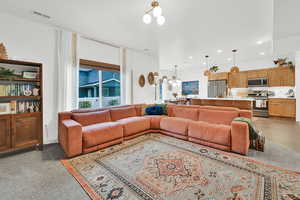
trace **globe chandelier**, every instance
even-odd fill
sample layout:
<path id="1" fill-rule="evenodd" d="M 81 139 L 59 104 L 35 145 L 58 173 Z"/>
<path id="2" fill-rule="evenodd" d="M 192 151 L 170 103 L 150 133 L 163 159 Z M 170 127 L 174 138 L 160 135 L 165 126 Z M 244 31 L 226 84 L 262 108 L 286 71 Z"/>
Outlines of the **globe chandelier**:
<path id="1" fill-rule="evenodd" d="M 177 70 L 178 66 L 176 64 L 174 67 L 174 74 L 171 79 L 168 80 L 168 83 L 174 87 L 179 86 L 180 86 L 181 82 L 182 82 L 181 79 L 178 78 Z"/>
<path id="2" fill-rule="evenodd" d="M 164 16 L 162 16 L 162 9 L 159 4 L 158 0 L 153 0 L 151 4 L 151 8 L 147 11 L 145 13 L 143 17 L 143 22 L 146 24 L 150 24 L 152 22 L 152 18 L 151 13 L 152 12 L 153 17 L 156 18 L 156 21 L 159 26 L 162 26 L 165 22 L 166 20 Z"/>

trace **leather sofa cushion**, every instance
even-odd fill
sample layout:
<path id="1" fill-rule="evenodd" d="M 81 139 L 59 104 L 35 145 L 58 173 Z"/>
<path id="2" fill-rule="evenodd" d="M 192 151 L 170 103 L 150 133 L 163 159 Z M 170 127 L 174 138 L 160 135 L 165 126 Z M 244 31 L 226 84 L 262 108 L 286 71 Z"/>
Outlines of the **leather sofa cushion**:
<path id="1" fill-rule="evenodd" d="M 174 116 L 177 117 L 181 118 L 188 119 L 196 121 L 198 120 L 198 109 L 194 108 L 185 108 L 175 107 L 173 110 Z"/>
<path id="2" fill-rule="evenodd" d="M 73 113 L 72 115 L 72 119 L 76 121 L 82 125 L 82 126 L 86 126 L 94 124 L 106 122 L 110 122 L 111 120 L 110 112 L 108 110 L 106 111 L 89 112 L 85 113 Z"/>
<path id="3" fill-rule="evenodd" d="M 128 117 L 130 118 L 126 118 L 118 120 L 119 123 L 123 125 L 123 132 L 125 137 L 128 136 L 130 136 L 143 131 L 150 129 L 150 123 L 151 119 L 150 118 L 142 117 Z"/>
<path id="4" fill-rule="evenodd" d="M 112 109 L 110 110 L 111 114 L 112 121 L 118 121 L 118 120 L 130 117 L 135 117 L 137 116 L 137 112 L 135 107 L 133 106 L 129 106 L 127 107 L 122 108 L 118 108 Z"/>
<path id="5" fill-rule="evenodd" d="M 107 122 L 105 123 L 95 124 L 87 126 L 82 127 L 83 139 L 83 144 L 84 148 L 88 148 L 91 147 L 118 139 L 123 137 L 123 128 L 121 124 L 117 122 Z"/>
<path id="6" fill-rule="evenodd" d="M 188 124 L 191 120 L 181 118 L 173 117 L 165 117 L 167 118 L 162 118 L 160 122 L 160 126 L 162 130 L 183 135 L 187 135 L 187 132 Z"/>
<path id="7" fill-rule="evenodd" d="M 210 123 L 217 124 L 230 125 L 231 123 L 234 119 L 235 118 L 239 116 L 239 113 L 236 111 L 227 111 L 215 110 L 203 109 L 199 109 L 199 121 L 202 121 Z"/>
<path id="8" fill-rule="evenodd" d="M 194 138 L 209 142 L 226 146 L 231 146 L 231 126 L 223 125 L 212 124 L 210 123 L 199 121 L 197 122 L 193 121 L 189 123 L 188 130 L 188 136 Z"/>
<path id="9" fill-rule="evenodd" d="M 162 118 L 167 117 L 163 115 L 159 116 L 147 115 L 149 116 L 145 116 L 143 117 L 149 118 L 151 123 L 150 124 L 150 128 L 153 129 L 160 129 L 160 122 Z"/>

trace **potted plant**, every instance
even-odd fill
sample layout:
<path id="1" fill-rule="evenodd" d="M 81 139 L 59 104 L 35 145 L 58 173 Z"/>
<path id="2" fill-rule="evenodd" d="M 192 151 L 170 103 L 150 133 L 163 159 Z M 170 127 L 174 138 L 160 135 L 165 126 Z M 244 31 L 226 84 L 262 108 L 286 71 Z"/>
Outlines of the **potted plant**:
<path id="1" fill-rule="evenodd" d="M 211 67 L 210 67 L 209 71 L 211 72 L 215 72 L 214 73 L 218 71 L 219 70 L 219 66 L 215 65 Z"/>
<path id="2" fill-rule="evenodd" d="M 7 69 L 3 67 L 0 67 L 0 78 L 13 78 L 17 76 L 14 74 L 14 70 Z"/>
<path id="3" fill-rule="evenodd" d="M 286 60 L 287 62 L 287 58 L 279 58 L 276 60 L 274 60 L 274 64 L 278 65 L 278 67 L 282 67 L 286 65 L 287 64 Z"/>

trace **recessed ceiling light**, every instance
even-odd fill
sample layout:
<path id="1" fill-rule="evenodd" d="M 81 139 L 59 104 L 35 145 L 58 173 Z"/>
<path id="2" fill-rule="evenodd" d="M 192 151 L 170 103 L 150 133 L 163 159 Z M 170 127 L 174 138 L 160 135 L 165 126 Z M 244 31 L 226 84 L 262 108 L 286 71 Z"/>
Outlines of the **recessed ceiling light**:
<path id="1" fill-rule="evenodd" d="M 203 62 L 203 65 L 206 65 L 206 62 Z"/>
<path id="2" fill-rule="evenodd" d="M 216 53 L 222 53 L 224 51 L 220 49 L 216 51 L 218 52 Z"/>
<path id="3" fill-rule="evenodd" d="M 193 57 L 191 56 L 189 56 L 189 59 L 193 59 Z"/>
<path id="4" fill-rule="evenodd" d="M 261 56 L 265 55 L 265 52 L 260 52 L 260 55 L 263 55 Z"/>
<path id="5" fill-rule="evenodd" d="M 261 45 L 263 42 L 264 41 L 257 41 L 256 44 Z"/>
<path id="6" fill-rule="evenodd" d="M 231 61 L 233 59 L 231 58 L 227 58 L 228 61 Z"/>

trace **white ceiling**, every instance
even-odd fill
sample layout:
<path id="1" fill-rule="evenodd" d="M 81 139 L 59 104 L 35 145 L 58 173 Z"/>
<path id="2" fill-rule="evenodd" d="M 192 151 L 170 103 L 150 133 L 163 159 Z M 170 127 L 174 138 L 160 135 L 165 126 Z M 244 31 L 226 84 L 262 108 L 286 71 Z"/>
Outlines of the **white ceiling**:
<path id="1" fill-rule="evenodd" d="M 166 18 L 165 26 L 159 27 L 154 23 L 147 25 L 143 24 L 142 17 L 151 0 L 42 0 L 28 0 L 24 1 L 16 0 L 0 0 L 0 11 L 7 12 L 23 17 L 64 27 L 81 33 L 99 40 L 106 41 L 121 45 L 138 49 L 149 49 L 154 53 L 159 55 L 160 63 L 160 68 L 168 68 L 176 64 L 187 66 L 194 65 L 203 65 L 205 55 L 208 54 L 211 58 L 211 63 L 218 64 L 228 63 L 228 58 L 232 56 L 231 50 L 235 48 L 239 50 L 238 56 L 239 60 L 247 60 L 260 58 L 259 52 L 265 52 L 265 56 L 272 55 L 273 19 L 273 0 L 164 0 L 160 0 L 161 6 L 163 10 L 163 14 Z M 40 19 L 36 16 L 32 15 L 33 10 L 38 11 L 47 15 L 51 16 L 51 20 Z M 260 46 L 255 43 L 260 40 L 264 42 Z M 217 49 L 222 49 L 223 53 L 217 53 Z"/>

